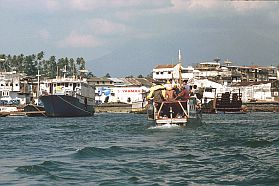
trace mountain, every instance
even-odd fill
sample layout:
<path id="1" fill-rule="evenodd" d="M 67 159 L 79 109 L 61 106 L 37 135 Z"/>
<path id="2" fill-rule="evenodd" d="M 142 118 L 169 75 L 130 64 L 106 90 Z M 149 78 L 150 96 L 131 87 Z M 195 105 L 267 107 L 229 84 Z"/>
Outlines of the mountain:
<path id="1" fill-rule="evenodd" d="M 141 74 L 145 76 L 150 73 L 155 66 L 159 64 L 177 64 L 178 50 L 181 49 L 182 53 L 184 67 L 206 61 L 211 61 L 218 56 L 223 61 L 228 59 L 236 65 L 260 65 L 267 66 L 271 65 L 278 66 L 278 43 L 261 34 L 247 31 L 237 30 L 221 30 L 213 32 L 206 32 L 200 31 L 197 33 L 194 32 L 189 35 L 182 35 L 168 36 L 169 39 L 155 38 L 140 41 L 138 40 L 128 43 L 124 46 L 120 46 L 115 50 L 106 55 L 96 59 L 90 60 L 87 65 L 94 75 L 103 76 L 108 73 L 114 77 L 123 77 L 131 75 L 136 76 Z"/>

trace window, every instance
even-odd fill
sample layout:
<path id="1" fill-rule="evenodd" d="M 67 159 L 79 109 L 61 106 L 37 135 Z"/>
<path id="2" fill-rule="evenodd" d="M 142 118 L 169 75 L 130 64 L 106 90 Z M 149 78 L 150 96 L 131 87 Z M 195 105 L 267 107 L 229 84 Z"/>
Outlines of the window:
<path id="1" fill-rule="evenodd" d="M 9 91 L 3 91 L 2 94 L 2 96 L 9 96 Z"/>

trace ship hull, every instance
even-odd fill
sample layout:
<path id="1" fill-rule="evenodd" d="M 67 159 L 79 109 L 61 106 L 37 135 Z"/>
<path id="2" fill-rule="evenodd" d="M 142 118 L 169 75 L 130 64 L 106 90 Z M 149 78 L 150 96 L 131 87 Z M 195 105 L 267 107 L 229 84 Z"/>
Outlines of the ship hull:
<path id="1" fill-rule="evenodd" d="M 89 104 L 85 104 L 81 102 L 78 98 L 72 96 L 64 95 L 47 95 L 39 97 L 41 98 L 39 99 L 43 102 L 46 113 L 47 116 L 52 117 L 77 117 L 92 116 L 94 113 L 94 106 Z"/>

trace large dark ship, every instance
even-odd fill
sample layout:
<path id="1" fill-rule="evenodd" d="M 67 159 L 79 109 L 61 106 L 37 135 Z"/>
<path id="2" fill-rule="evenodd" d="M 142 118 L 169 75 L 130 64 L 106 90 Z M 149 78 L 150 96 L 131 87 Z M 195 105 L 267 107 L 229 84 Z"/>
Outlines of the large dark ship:
<path id="1" fill-rule="evenodd" d="M 42 101 L 47 116 L 52 117 L 75 117 L 92 116 L 95 112 L 94 108 L 95 102 L 95 88 L 87 83 L 86 79 L 66 78 L 58 78 L 50 80 L 45 81 L 42 87 L 42 94 L 39 99 Z"/>

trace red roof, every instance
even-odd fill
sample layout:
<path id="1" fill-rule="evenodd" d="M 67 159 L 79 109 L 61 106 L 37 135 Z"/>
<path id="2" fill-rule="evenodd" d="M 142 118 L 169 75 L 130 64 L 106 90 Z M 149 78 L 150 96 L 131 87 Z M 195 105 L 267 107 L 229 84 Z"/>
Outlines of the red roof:
<path id="1" fill-rule="evenodd" d="M 166 64 L 164 65 L 158 65 L 154 68 L 156 69 L 165 68 L 173 68 L 178 64 Z"/>

